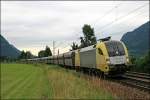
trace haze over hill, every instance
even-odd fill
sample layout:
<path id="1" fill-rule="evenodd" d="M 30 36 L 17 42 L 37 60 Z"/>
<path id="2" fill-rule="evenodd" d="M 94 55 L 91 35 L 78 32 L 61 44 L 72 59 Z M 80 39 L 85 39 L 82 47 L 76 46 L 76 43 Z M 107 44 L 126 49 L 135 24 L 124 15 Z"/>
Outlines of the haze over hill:
<path id="1" fill-rule="evenodd" d="M 142 25 L 131 32 L 129 32 L 125 33 L 121 39 L 121 41 L 123 41 L 126 45 L 129 51 L 130 55 L 137 56 L 142 56 L 148 52 L 150 46 L 149 43 L 150 30 L 149 32 L 150 28 L 149 26 L 150 22 L 149 20 L 148 22 Z"/>
<path id="2" fill-rule="evenodd" d="M 9 44 L 9 43 L 0 33 L 0 47 L 1 45 L 0 49 L 0 53 L 1 51 L 0 57 L 7 57 L 12 58 L 16 58 L 20 55 L 20 51 L 15 47 L 11 44 Z"/>

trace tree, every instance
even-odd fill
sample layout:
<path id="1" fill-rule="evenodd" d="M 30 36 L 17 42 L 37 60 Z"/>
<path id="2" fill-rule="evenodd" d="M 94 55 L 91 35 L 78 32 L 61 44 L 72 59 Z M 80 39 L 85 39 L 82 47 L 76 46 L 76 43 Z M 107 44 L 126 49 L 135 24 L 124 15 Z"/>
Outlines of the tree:
<path id="1" fill-rule="evenodd" d="M 96 42 L 96 38 L 94 33 L 94 29 L 90 27 L 92 26 L 85 24 L 82 29 L 84 37 L 80 37 L 81 41 L 81 45 L 80 46 L 81 48 L 85 47 L 96 44 L 97 40 Z"/>
<path id="2" fill-rule="evenodd" d="M 52 53 L 49 47 L 47 45 L 45 49 L 46 50 L 42 50 L 38 52 L 38 57 L 45 57 L 52 56 Z"/>
<path id="3" fill-rule="evenodd" d="M 19 59 L 25 59 L 26 57 L 26 53 L 23 51 L 25 50 L 21 51 L 21 53 L 19 57 Z"/>
<path id="4" fill-rule="evenodd" d="M 79 48 L 78 45 L 78 43 L 77 45 L 74 41 L 73 44 L 71 46 L 72 50 L 71 48 L 71 52 L 73 50 L 77 50 Z"/>
<path id="5" fill-rule="evenodd" d="M 19 59 L 28 59 L 33 58 L 33 56 L 30 51 L 26 51 L 25 53 L 24 49 L 22 52 L 21 50 L 21 53 L 19 57 Z"/>
<path id="6" fill-rule="evenodd" d="M 46 46 L 44 55 L 45 57 L 52 56 L 52 53 L 49 47 L 47 46 Z"/>
<path id="7" fill-rule="evenodd" d="M 45 56 L 45 52 L 46 51 L 42 50 L 38 52 L 38 57 L 44 57 Z"/>
<path id="8" fill-rule="evenodd" d="M 26 54 L 26 59 L 29 59 L 33 57 L 33 56 L 30 51 L 27 51 Z"/>
<path id="9" fill-rule="evenodd" d="M 137 60 L 136 57 L 135 57 L 132 55 L 130 55 L 130 60 L 132 64 L 135 64 L 136 60 Z"/>
<path id="10" fill-rule="evenodd" d="M 87 47 L 88 46 L 83 37 L 80 37 L 80 41 L 81 43 L 80 48 Z"/>
<path id="11" fill-rule="evenodd" d="M 94 29 L 90 27 L 92 26 L 85 24 L 82 28 L 83 33 L 84 37 L 80 37 L 80 44 L 81 42 L 80 46 L 77 46 L 77 48 L 76 47 L 75 43 L 73 41 L 73 44 L 71 46 L 72 50 L 76 50 L 76 49 L 82 48 L 92 45 L 93 45 L 97 43 L 96 38 L 94 33 Z"/>
<path id="12" fill-rule="evenodd" d="M 145 53 L 147 54 L 143 56 L 136 59 L 135 63 L 135 67 L 132 68 L 133 72 L 134 71 L 140 72 L 149 73 L 150 67 L 149 68 L 150 64 L 150 51 L 147 52 L 149 53 Z"/>

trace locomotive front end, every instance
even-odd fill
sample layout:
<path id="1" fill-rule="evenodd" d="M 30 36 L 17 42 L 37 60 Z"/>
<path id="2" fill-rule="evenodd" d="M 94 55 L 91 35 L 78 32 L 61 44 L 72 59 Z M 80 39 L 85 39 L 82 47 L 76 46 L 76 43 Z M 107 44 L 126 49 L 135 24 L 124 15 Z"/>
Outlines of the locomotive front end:
<path id="1" fill-rule="evenodd" d="M 106 62 L 109 68 L 109 72 L 107 74 L 113 75 L 118 74 L 124 74 L 127 70 L 128 69 L 129 59 L 127 49 L 123 42 L 117 41 L 108 41 L 104 42 L 108 55 L 107 59 L 106 57 Z"/>

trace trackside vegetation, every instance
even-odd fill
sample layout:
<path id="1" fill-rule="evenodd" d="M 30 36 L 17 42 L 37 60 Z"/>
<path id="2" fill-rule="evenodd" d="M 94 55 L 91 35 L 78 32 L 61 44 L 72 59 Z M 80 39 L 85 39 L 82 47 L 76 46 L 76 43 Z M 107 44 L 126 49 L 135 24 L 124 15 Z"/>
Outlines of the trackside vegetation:
<path id="1" fill-rule="evenodd" d="M 138 58 L 134 57 L 131 57 L 131 62 L 136 66 L 134 66 L 130 69 L 133 71 L 146 73 L 150 73 L 149 70 L 150 72 L 150 51 L 147 52 L 149 53 L 147 53 L 143 56 Z"/>
<path id="2" fill-rule="evenodd" d="M 68 70 L 54 65 L 46 65 L 38 64 L 32 65 L 34 64 L 1 64 L 1 99 L 69 99 L 73 98 L 88 99 L 113 99 L 113 97 L 111 93 L 107 92 L 100 88 L 93 88 L 91 83 L 77 75 L 77 73 L 75 76 L 75 71 Z"/>
<path id="3" fill-rule="evenodd" d="M 53 66 L 49 67 L 48 74 L 49 81 L 51 81 L 51 85 L 54 91 L 53 90 L 54 95 L 52 95 L 58 99 L 111 99 L 113 98 L 110 93 L 107 92 L 102 89 L 93 88 L 93 84 L 92 84 L 88 81 L 86 80 L 74 71 L 72 70 L 65 69 L 55 65 L 56 66 Z"/>

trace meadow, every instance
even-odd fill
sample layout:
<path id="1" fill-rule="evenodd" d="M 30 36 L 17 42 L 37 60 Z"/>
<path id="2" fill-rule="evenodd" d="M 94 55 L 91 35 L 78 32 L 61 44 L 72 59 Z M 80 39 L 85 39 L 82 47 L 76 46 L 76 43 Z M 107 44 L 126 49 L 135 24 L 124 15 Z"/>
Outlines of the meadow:
<path id="1" fill-rule="evenodd" d="M 4 63 L 2 64 L 1 65 L 1 99 L 9 99 L 7 100 L 14 99 L 45 99 L 96 99 L 150 99 L 150 97 L 149 93 L 130 87 L 126 86 L 107 80 L 102 79 L 99 77 L 90 76 L 82 73 L 83 72 L 77 72 L 74 70 L 66 69 L 56 65 L 36 64 L 20 64 L 12 63 L 8 64 Z"/>
<path id="2" fill-rule="evenodd" d="M 30 64 L 1 64 L 1 99 L 69 99 L 73 98 L 88 99 L 113 99 L 113 97 L 111 93 L 107 92 L 101 88 L 93 88 L 92 84 L 87 80 L 81 77 L 82 75 L 79 74 L 72 70 L 65 69 L 55 65 L 35 64 L 36 65 Z"/>

